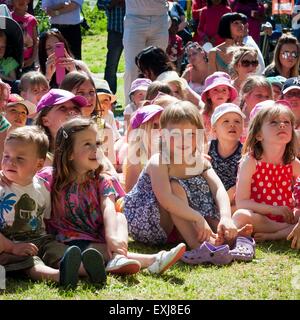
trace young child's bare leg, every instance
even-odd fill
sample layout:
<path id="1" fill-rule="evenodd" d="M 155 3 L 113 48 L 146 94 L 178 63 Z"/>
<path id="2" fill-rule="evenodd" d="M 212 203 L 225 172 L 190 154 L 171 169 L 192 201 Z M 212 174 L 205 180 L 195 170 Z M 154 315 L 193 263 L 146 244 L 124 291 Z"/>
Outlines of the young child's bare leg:
<path id="1" fill-rule="evenodd" d="M 194 249 L 198 247 L 201 243 L 197 240 L 198 236 L 196 230 L 192 221 L 188 221 L 178 217 L 179 216 L 172 215 L 172 213 L 170 213 L 171 218 L 174 224 L 181 235 L 191 249 Z M 179 198 L 181 200 L 187 204 L 188 204 L 188 200 L 184 189 L 181 187 L 179 183 L 175 181 L 171 181 L 171 186 L 173 194 Z"/>
<path id="2" fill-rule="evenodd" d="M 279 240 L 286 239 L 295 226 L 295 224 L 289 224 L 288 226 L 275 232 L 267 233 L 256 233 L 254 234 L 254 238 L 257 242 L 271 240 Z"/>
<path id="3" fill-rule="evenodd" d="M 58 269 L 55 269 L 42 264 L 37 264 L 39 265 L 36 265 L 26 271 L 27 275 L 32 279 L 36 281 L 45 280 L 49 280 L 59 283 L 59 279 L 60 273 Z"/>

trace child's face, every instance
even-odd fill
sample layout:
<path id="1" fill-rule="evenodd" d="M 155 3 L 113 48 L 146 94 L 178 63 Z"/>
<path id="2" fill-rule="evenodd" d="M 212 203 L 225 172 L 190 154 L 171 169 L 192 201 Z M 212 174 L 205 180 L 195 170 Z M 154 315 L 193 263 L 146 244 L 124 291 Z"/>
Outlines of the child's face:
<path id="1" fill-rule="evenodd" d="M 169 83 L 168 84 L 168 85 L 170 88 L 172 92 L 172 95 L 177 98 L 177 99 L 182 100 L 182 97 L 180 93 L 180 90 L 177 85 L 171 82 Z"/>
<path id="2" fill-rule="evenodd" d="M 74 102 L 70 100 L 62 104 L 57 105 L 53 106 L 47 114 L 42 118 L 43 124 L 44 126 L 48 128 L 52 135 L 55 137 L 58 130 L 64 122 L 73 117 L 81 114 L 81 110 L 78 106 L 74 104 Z"/>
<path id="3" fill-rule="evenodd" d="M 110 96 L 104 94 L 100 96 L 99 101 L 100 103 L 103 116 L 104 118 L 107 115 L 108 111 L 112 109 L 112 105 Z"/>
<path id="4" fill-rule="evenodd" d="M 26 143 L 17 139 L 14 139 L 9 141 L 4 144 L 4 149 L 2 163 L 2 169 L 5 176 L 10 180 L 20 185 L 24 186 L 30 184 L 34 175 L 35 175 L 37 171 L 41 169 L 44 162 L 44 160 L 39 158 L 37 152 L 37 148 L 35 144 L 31 143 Z"/>
<path id="5" fill-rule="evenodd" d="M 295 116 L 297 124 L 299 124 L 300 120 L 300 90 L 296 89 L 292 89 L 285 94 L 283 95 L 283 99 L 289 102 L 292 108 L 292 110 Z"/>
<path id="6" fill-rule="evenodd" d="M 94 87 L 90 81 L 88 80 L 86 80 L 79 86 L 73 90 L 72 91 L 75 95 L 79 95 L 84 97 L 87 99 L 88 103 L 88 104 L 86 107 L 82 108 L 82 112 L 83 116 L 90 116 L 91 114 L 94 110 L 96 103 L 96 91 Z"/>
<path id="7" fill-rule="evenodd" d="M 52 35 L 50 35 L 46 40 L 45 44 L 45 48 L 47 56 L 47 57 L 55 52 L 55 44 L 60 41 L 59 40 L 56 36 Z"/>
<path id="8" fill-rule="evenodd" d="M 41 85 L 35 85 L 37 86 L 30 87 L 25 91 L 21 91 L 21 95 L 24 99 L 29 101 L 36 105 L 40 100 L 44 94 L 45 94 L 49 91 L 49 87 L 48 87 Z"/>
<path id="9" fill-rule="evenodd" d="M 230 95 L 230 90 L 228 86 L 224 85 L 221 85 L 209 90 L 208 95 L 209 98 L 211 99 L 212 103 L 214 109 L 221 104 L 229 101 Z"/>
<path id="10" fill-rule="evenodd" d="M 168 137 L 170 138 L 169 142 L 166 140 L 167 145 L 169 145 L 168 149 L 170 150 L 170 155 L 171 159 L 178 159 L 183 161 L 180 164 L 184 163 L 184 160 L 187 160 L 194 154 L 197 147 L 197 142 L 199 137 L 199 133 L 196 126 L 189 122 L 185 121 L 176 124 L 168 123 L 165 129 L 166 129 L 170 136 Z M 163 139 L 168 139 L 167 134 L 165 137 L 163 132 Z"/>
<path id="11" fill-rule="evenodd" d="M 143 100 L 145 100 L 146 95 L 146 91 L 144 90 L 137 90 L 133 92 L 131 96 L 131 99 L 136 106 L 140 107 Z"/>
<path id="12" fill-rule="evenodd" d="M 236 141 L 238 142 L 242 134 L 243 130 L 243 121 L 242 117 L 238 114 L 234 112 L 228 112 L 219 118 L 213 127 L 213 130 L 217 138 L 220 140 Z"/>
<path id="13" fill-rule="evenodd" d="M 281 97 L 281 90 L 279 86 L 277 85 L 273 85 L 272 83 L 273 97 L 275 101 L 276 101 L 280 99 Z"/>
<path id="14" fill-rule="evenodd" d="M 292 137 L 292 126 L 290 117 L 286 113 L 281 113 L 280 115 L 272 119 L 268 119 L 268 118 L 264 121 L 260 131 L 256 138 L 264 144 L 266 145 L 271 143 L 276 145 L 281 144 L 285 145 L 291 141 Z"/>
<path id="15" fill-rule="evenodd" d="M 15 105 L 7 107 L 6 108 L 5 118 L 9 121 L 13 128 L 25 126 L 26 125 L 27 115 L 27 110 L 25 106 L 21 104 L 15 104 Z"/>
<path id="16" fill-rule="evenodd" d="M 266 100 L 272 99 L 272 96 L 270 91 L 268 87 L 262 86 L 258 87 L 256 87 L 250 92 L 246 95 L 245 100 L 247 107 L 248 112 L 251 112 L 255 105 Z"/>
<path id="17" fill-rule="evenodd" d="M 77 132 L 75 135 L 73 151 L 71 155 L 70 160 L 72 160 L 73 167 L 75 171 L 78 175 L 82 175 L 88 172 L 88 171 L 98 169 L 99 165 L 97 158 L 101 145 L 99 137 L 97 130 L 95 126 L 86 129 L 82 131 Z"/>
<path id="18" fill-rule="evenodd" d="M 14 0 L 12 1 L 14 9 L 24 10 L 26 11 L 27 9 L 27 5 L 28 7 L 29 0 Z"/>
<path id="19" fill-rule="evenodd" d="M 3 58 L 5 54 L 6 48 L 7 43 L 6 36 L 0 36 L 0 59 L 2 59 Z"/>

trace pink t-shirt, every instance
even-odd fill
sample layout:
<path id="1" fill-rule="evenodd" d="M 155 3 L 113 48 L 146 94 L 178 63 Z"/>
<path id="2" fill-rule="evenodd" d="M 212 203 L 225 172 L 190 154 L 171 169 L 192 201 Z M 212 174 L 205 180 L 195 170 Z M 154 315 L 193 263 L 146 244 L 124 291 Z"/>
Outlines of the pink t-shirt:
<path id="1" fill-rule="evenodd" d="M 12 14 L 12 18 L 19 23 L 19 24 L 23 31 L 24 43 L 24 51 L 23 56 L 24 54 L 24 60 L 26 60 L 32 57 L 33 51 L 33 33 L 34 31 L 37 27 L 37 21 L 35 17 L 34 16 L 27 13 L 23 16 L 16 15 L 13 11 Z"/>

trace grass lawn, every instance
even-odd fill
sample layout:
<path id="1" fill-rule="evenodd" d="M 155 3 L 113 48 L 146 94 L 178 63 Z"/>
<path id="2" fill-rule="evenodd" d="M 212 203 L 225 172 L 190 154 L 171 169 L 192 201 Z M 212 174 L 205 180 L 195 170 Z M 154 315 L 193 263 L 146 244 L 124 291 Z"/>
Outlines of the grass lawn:
<path id="1" fill-rule="evenodd" d="M 300 299 L 300 283 L 299 272 L 300 264 L 299 259 L 300 253 L 290 249 L 286 241 L 274 243 L 269 242 L 257 245 L 256 258 L 250 263 L 239 263 L 235 262 L 230 265 L 221 267 L 200 265 L 196 266 L 190 266 L 180 262 L 161 276 L 151 275 L 145 271 L 133 276 L 124 277 L 108 276 L 108 283 L 104 289 L 96 289 L 84 281 L 80 281 L 77 290 L 64 291 L 49 283 L 36 283 L 26 280 L 16 280 L 8 277 L 5 291 L 0 295 L 0 300 L 11 299 L 24 299 L 28 300 L 35 299 L 96 299 L 119 300 L 146 299 L 153 300 L 164 299 L 168 300 L 213 299 L 281 299 L 285 300 Z M 146 246 L 131 242 L 130 247 L 131 251 L 148 252 L 157 252 L 157 247 L 147 248 Z M 296 283 L 297 288 L 293 287 L 292 283 Z"/>

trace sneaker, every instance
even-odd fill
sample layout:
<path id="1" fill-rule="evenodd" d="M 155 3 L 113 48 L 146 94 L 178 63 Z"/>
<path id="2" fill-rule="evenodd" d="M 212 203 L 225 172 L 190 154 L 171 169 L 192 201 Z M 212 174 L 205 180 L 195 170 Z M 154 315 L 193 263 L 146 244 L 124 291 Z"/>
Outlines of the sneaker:
<path id="1" fill-rule="evenodd" d="M 186 245 L 183 243 L 181 243 L 169 251 L 160 251 L 157 255 L 156 261 L 151 265 L 147 268 L 151 274 L 161 274 L 169 268 L 174 264 L 181 258 L 184 253 L 186 249 Z"/>
<path id="2" fill-rule="evenodd" d="M 89 248 L 85 250 L 84 250 L 81 255 L 83 265 L 90 279 L 90 280 L 93 284 L 97 284 L 104 285 L 106 282 L 106 275 L 105 271 L 104 260 L 102 254 L 97 250 L 93 248 Z"/>
<path id="3" fill-rule="evenodd" d="M 112 274 L 119 274 L 123 275 L 128 274 L 134 274 L 140 271 L 141 267 L 141 264 L 137 260 L 129 259 L 127 257 L 120 255 L 115 255 L 112 260 L 110 260 L 107 264 L 106 268 L 106 272 L 108 272 Z"/>
<path id="4" fill-rule="evenodd" d="M 78 280 L 78 272 L 81 262 L 81 250 L 76 246 L 71 246 L 66 250 L 62 259 L 60 263 L 59 269 L 60 271 L 60 277 L 59 284 L 64 287 L 74 288 L 77 286 Z"/>

